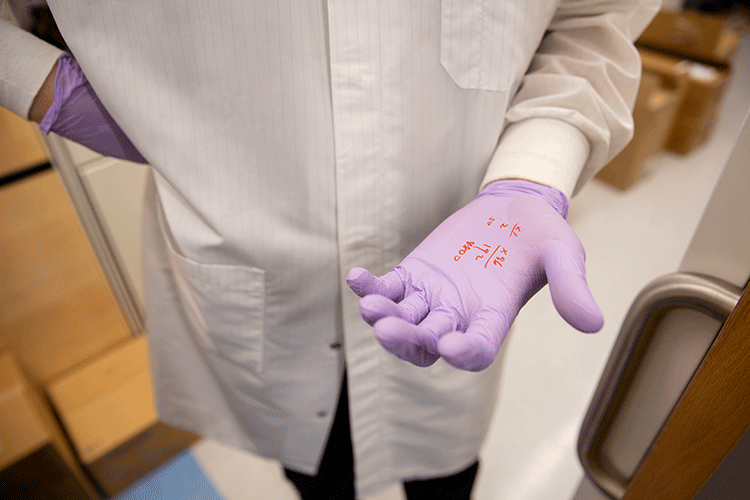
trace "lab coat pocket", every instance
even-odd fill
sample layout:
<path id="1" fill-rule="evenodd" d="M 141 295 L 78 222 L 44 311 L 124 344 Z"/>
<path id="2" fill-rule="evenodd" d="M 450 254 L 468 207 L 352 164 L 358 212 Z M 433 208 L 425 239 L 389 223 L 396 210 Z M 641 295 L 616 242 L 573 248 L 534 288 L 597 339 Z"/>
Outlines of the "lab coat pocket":
<path id="1" fill-rule="evenodd" d="M 263 270 L 249 266 L 199 263 L 180 254 L 160 212 L 159 222 L 167 247 L 174 278 L 185 313 L 203 347 L 213 354 L 245 369 L 260 375 L 263 368 L 263 355 L 265 312 L 265 274 Z"/>
<path id="2" fill-rule="evenodd" d="M 507 91 L 523 76 L 536 45 L 528 36 L 539 32 L 535 28 L 541 18 L 537 15 L 542 9 L 536 0 L 499 1 L 495 0 L 442 0 L 441 11 L 441 45 L 440 50 L 441 64 L 459 88 L 494 91 Z"/>

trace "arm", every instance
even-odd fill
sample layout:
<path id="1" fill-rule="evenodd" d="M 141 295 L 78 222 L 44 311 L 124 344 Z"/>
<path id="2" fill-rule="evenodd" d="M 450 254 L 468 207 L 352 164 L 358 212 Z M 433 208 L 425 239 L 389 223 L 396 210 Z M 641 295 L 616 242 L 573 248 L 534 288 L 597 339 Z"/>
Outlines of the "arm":
<path id="1" fill-rule="evenodd" d="M 634 1 L 563 0 L 507 112 L 508 123 L 487 172 L 481 192 L 474 201 L 448 218 L 392 271 L 379 278 L 360 268 L 352 269 L 347 278 L 348 285 L 361 297 L 360 311 L 382 345 L 394 355 L 419 366 L 427 366 L 442 358 L 459 369 L 478 371 L 491 365 L 515 317 L 526 302 L 548 283 L 555 308 L 570 325 L 584 332 L 596 332 L 604 321 L 585 280 L 585 255 L 583 246 L 565 220 L 569 198 L 632 138 L 632 110 L 640 75 L 640 60 L 632 42 L 655 14 L 657 5 L 651 0 Z"/>
<path id="2" fill-rule="evenodd" d="M 37 99 L 35 112 L 36 116 L 47 106 L 51 104 L 51 94 L 54 77 L 54 70 L 58 58 L 64 52 L 26 32 L 13 24 L 9 20 L 0 18 L 0 54 L 2 54 L 2 64 L 0 64 L 0 105 L 6 108 L 25 119 L 32 118 L 30 114 L 33 102 Z M 39 91 L 45 86 L 44 93 Z M 6 5 L 3 1 L 0 6 Z"/>
<path id="3" fill-rule="evenodd" d="M 29 111 L 28 118 L 37 124 L 41 122 L 54 100 L 54 95 L 53 91 L 54 87 L 55 77 L 58 65 L 57 61 L 56 61 L 33 100 Z"/>
<path id="4" fill-rule="evenodd" d="M 516 177 L 552 186 L 571 197 L 619 152 L 624 148 L 633 136 L 632 111 L 641 75 L 640 57 L 633 43 L 658 11 L 660 0 L 562 0 L 506 114 L 508 124 L 490 164 L 482 185 L 497 179 Z"/>
<path id="5" fill-rule="evenodd" d="M 105 155 L 142 163 L 146 161 L 103 106 L 74 58 L 21 29 L 4 19 L 0 19 L 0 53 L 4 54 L 0 68 L 0 104 L 22 117 L 40 123 L 40 129 L 46 133 L 53 132 L 90 148 Z"/>

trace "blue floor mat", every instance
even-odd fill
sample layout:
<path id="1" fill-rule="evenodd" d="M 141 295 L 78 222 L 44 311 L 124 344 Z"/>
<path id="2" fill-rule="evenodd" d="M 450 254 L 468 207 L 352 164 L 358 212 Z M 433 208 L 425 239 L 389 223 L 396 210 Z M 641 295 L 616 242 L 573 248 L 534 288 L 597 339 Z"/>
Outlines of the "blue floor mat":
<path id="1" fill-rule="evenodd" d="M 187 451 L 166 463 L 157 470 L 116 497 L 114 500 L 223 500 L 191 453 Z"/>

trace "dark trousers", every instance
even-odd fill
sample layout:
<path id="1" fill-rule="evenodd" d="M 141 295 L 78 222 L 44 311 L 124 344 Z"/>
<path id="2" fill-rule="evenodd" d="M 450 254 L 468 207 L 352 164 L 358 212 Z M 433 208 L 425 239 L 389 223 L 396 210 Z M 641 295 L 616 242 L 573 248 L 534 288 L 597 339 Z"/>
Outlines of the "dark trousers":
<path id="1" fill-rule="evenodd" d="M 353 451 L 351 443 L 346 378 L 345 376 L 337 410 L 317 476 L 310 476 L 286 469 L 285 474 L 296 488 L 303 500 L 355 500 Z M 469 500 L 479 465 L 477 461 L 465 470 L 451 476 L 432 479 L 405 481 L 404 486 L 407 500 Z"/>

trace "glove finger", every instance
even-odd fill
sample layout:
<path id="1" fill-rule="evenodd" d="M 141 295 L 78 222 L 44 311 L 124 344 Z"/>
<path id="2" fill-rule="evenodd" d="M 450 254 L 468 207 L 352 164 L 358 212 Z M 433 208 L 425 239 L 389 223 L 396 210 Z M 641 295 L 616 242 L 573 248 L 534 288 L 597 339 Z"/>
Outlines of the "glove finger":
<path id="1" fill-rule="evenodd" d="M 467 328 L 466 332 L 456 331 L 451 332 L 441 337 L 438 344 L 438 352 L 448 363 L 457 368 L 469 371 L 482 371 L 492 364 L 510 327 L 510 323 L 504 315 L 490 311 L 484 311 L 476 314 Z"/>
<path id="2" fill-rule="evenodd" d="M 381 295 L 375 294 L 370 294 L 362 298 L 359 303 L 359 309 L 363 318 L 370 326 L 374 326 L 377 321 L 385 317 L 400 317 L 400 312 L 396 303 L 389 299 Z"/>
<path id="3" fill-rule="evenodd" d="M 403 298 L 405 291 L 405 286 L 399 275 L 396 271 L 391 271 L 381 277 L 376 277 L 364 268 L 356 267 L 349 271 L 346 281 L 348 285 L 358 296 L 363 297 L 367 295 L 374 294 L 382 295 L 397 302 Z"/>
<path id="4" fill-rule="evenodd" d="M 394 316 L 405 320 L 413 324 L 419 323 L 427 314 L 429 309 L 427 303 L 421 295 L 417 293 L 412 293 L 397 304 L 393 301 L 381 295 L 375 294 L 371 294 L 364 297 L 360 300 L 359 305 L 360 312 L 364 320 L 372 326 L 380 319 L 389 316 Z"/>
<path id="5" fill-rule="evenodd" d="M 585 276 L 585 257 L 582 249 L 577 251 L 562 241 L 552 240 L 545 243 L 542 248 L 542 260 L 546 273 L 552 299 L 557 311 L 571 326 L 585 333 L 593 333 L 599 331 L 603 325 L 603 316 L 588 286 Z"/>
<path id="6" fill-rule="evenodd" d="M 387 317 L 380 320 L 375 324 L 374 332 L 377 339 L 385 349 L 399 358 L 421 367 L 425 367 L 434 363 L 440 356 L 437 351 L 438 338 L 455 328 L 455 321 L 449 313 L 442 311 L 437 311 L 429 313 L 418 326 L 396 317 Z"/>

